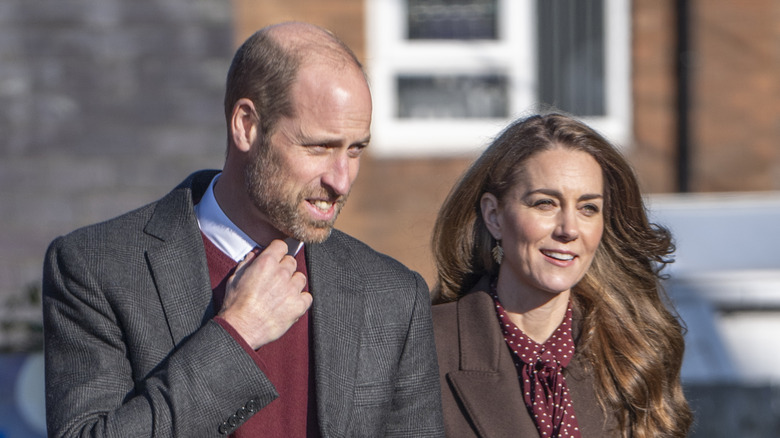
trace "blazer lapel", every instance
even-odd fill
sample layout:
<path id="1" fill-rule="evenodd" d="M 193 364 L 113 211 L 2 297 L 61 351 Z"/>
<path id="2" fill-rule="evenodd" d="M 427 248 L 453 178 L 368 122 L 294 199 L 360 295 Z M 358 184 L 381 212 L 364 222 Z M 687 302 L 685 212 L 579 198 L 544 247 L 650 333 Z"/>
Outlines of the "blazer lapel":
<path id="1" fill-rule="evenodd" d="M 159 240 L 148 248 L 146 255 L 150 271 L 156 285 L 171 334 L 174 345 L 178 344 L 186 337 L 193 333 L 215 314 L 205 252 L 193 208 L 193 191 L 197 194 L 196 200 L 201 196 L 214 174 L 213 172 L 201 172 L 193 175 L 161 200 L 143 231 Z"/>
<path id="2" fill-rule="evenodd" d="M 323 244 L 310 244 L 305 246 L 310 290 L 313 296 L 313 344 L 319 426 L 324 436 L 345 436 L 351 417 L 360 341 L 364 315 L 363 280 L 354 270 L 350 263 L 349 249 L 343 245 L 338 247 L 333 242 L 338 236 L 333 236 Z"/>
<path id="3" fill-rule="evenodd" d="M 492 300 L 487 293 L 479 291 L 467 294 L 459 300 L 457 305 L 460 352 L 460 370 L 448 373 L 447 378 L 481 436 L 487 437 L 534 436 L 538 433 L 529 416 L 525 414 L 526 409 L 522 396 L 515 367 L 499 329 Z"/>

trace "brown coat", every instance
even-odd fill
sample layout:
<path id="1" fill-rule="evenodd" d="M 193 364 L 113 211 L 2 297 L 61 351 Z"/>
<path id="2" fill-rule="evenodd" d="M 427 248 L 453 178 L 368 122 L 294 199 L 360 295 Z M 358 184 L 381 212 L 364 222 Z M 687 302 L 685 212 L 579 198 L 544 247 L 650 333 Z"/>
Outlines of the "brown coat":
<path id="1" fill-rule="evenodd" d="M 458 301 L 434 306 L 433 311 L 435 337 L 439 363 L 444 417 L 446 433 L 449 438 L 472 437 L 494 438 L 507 437 L 538 437 L 538 432 L 524 404 L 517 373 L 509 350 L 506 345 L 498 323 L 492 299 L 487 292 L 488 280 L 484 277 L 472 290 Z M 615 420 L 606 418 L 597 401 L 593 387 L 594 381 L 592 376 L 585 372 L 581 358 L 575 352 L 575 358 L 564 371 L 583 438 L 598 438 L 620 436 L 614 429 Z M 575 320 L 575 337 L 578 325 Z"/>

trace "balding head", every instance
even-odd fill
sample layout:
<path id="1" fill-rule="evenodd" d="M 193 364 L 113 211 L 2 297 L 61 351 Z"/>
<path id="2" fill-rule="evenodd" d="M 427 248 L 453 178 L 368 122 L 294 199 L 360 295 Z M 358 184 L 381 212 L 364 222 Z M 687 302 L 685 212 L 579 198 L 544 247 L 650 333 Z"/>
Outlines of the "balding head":
<path id="1" fill-rule="evenodd" d="M 259 32 L 266 31 L 283 49 L 304 61 L 313 60 L 317 58 L 338 63 L 351 64 L 362 70 L 362 65 L 350 48 L 328 30 L 311 24 L 298 22 L 288 22 L 267 27 Z"/>
<path id="2" fill-rule="evenodd" d="M 282 117 L 293 117 L 294 109 L 290 95 L 291 87 L 298 75 L 299 70 L 309 64 L 325 63 L 335 69 L 357 69 L 363 72 L 362 66 L 352 51 L 341 41 L 327 30 L 311 24 L 298 22 L 289 22 L 269 26 L 259 30 L 244 42 L 235 55 L 228 73 L 224 106 L 228 129 L 234 105 L 240 98 L 248 98 L 253 102 L 257 113 L 261 140 L 266 139 L 273 131 L 277 121 Z"/>

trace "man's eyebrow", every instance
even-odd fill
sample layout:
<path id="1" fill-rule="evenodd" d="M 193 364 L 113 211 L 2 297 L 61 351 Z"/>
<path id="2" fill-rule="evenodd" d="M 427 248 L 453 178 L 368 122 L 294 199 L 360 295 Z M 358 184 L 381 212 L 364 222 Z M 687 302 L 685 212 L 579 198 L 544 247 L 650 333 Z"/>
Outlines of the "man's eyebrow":
<path id="1" fill-rule="evenodd" d="M 334 138 L 326 138 L 304 137 L 301 142 L 305 145 L 317 145 L 330 146 L 337 145 L 342 143 L 342 139 Z M 359 145 L 364 147 L 369 145 L 371 137 L 369 136 L 363 139 L 353 142 L 348 145 L 351 146 Z"/>

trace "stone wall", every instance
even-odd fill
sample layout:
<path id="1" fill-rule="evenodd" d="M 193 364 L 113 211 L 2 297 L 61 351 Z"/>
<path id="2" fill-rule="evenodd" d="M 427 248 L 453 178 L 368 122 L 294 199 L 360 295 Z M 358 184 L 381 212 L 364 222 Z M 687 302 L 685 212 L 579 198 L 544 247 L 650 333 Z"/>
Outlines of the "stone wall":
<path id="1" fill-rule="evenodd" d="M 225 76 L 234 48 L 230 4 L 217 0 L 63 0 L 55 2 L 36 0 L 7 0 L 0 3 L 0 191 L 0 305 L 2 322 L 30 316 L 21 311 L 9 312 L 4 303 L 38 286 L 45 248 L 54 237 L 93 222 L 104 220 L 158 198 L 197 167 L 221 167 L 225 145 L 222 100 Z"/>

